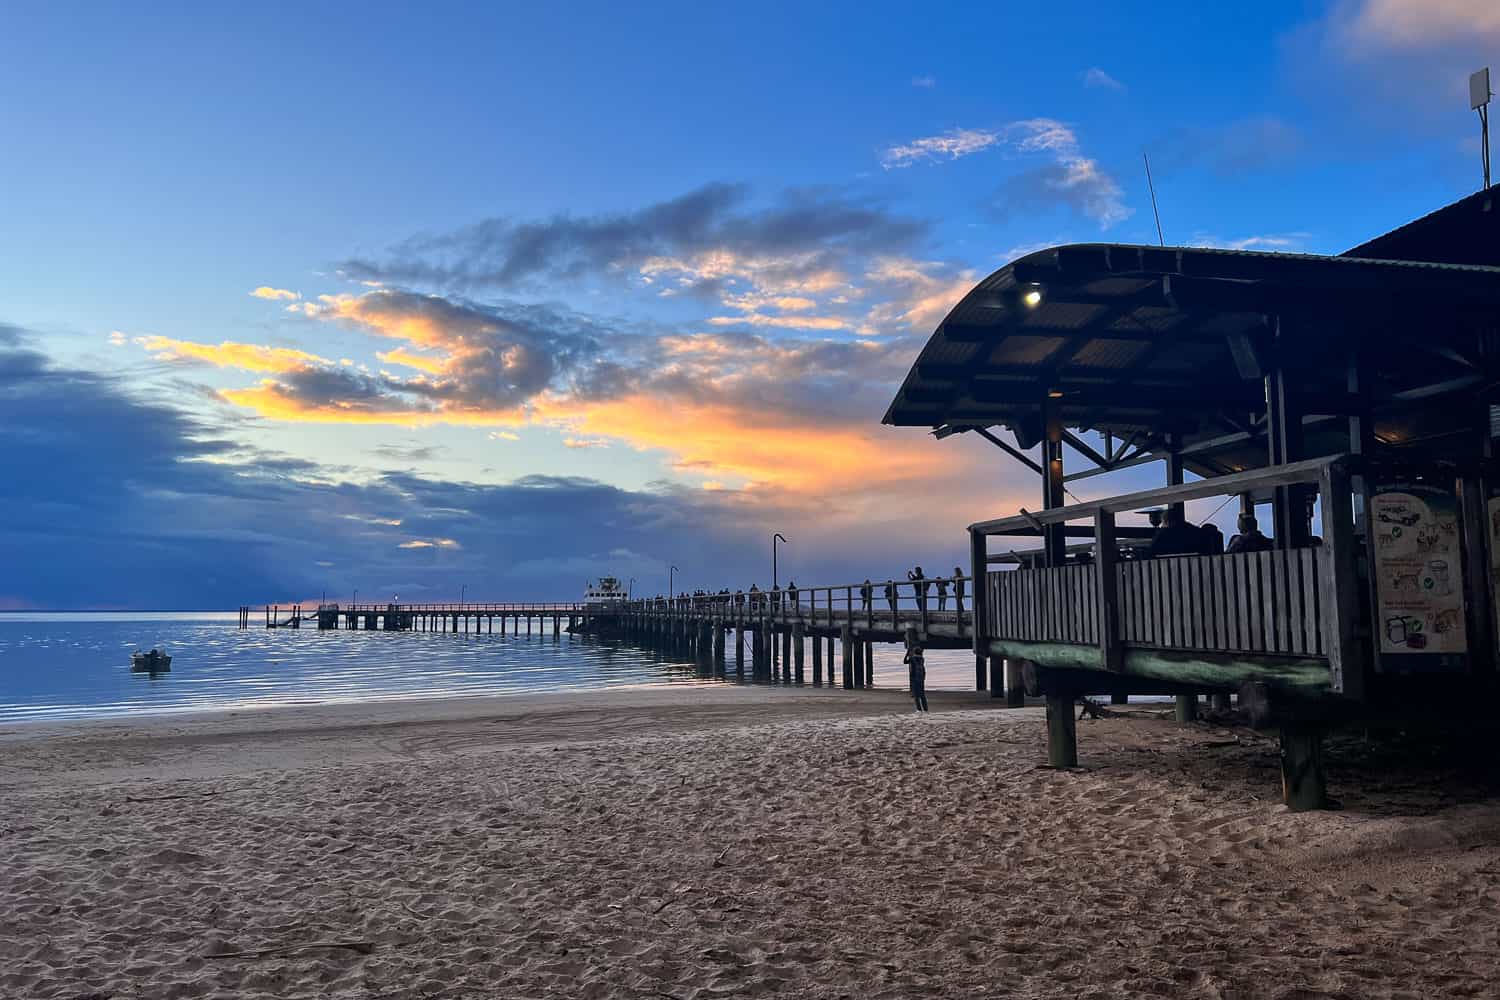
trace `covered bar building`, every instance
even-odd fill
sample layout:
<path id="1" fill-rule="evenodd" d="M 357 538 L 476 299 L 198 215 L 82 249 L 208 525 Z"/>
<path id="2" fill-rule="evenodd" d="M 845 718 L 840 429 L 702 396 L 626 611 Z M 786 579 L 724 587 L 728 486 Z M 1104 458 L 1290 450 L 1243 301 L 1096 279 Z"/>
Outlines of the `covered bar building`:
<path id="1" fill-rule="evenodd" d="M 1500 480 L 1492 455 L 1500 393 L 1500 205 L 1492 191 L 1481 192 L 1337 256 L 1098 244 L 1061 246 L 1023 256 L 984 279 L 950 312 L 920 353 L 884 418 L 887 424 L 929 427 L 937 438 L 978 434 L 1038 475 L 1038 505 L 969 527 L 976 591 L 974 642 L 978 686 L 1046 696 L 1050 763 L 1076 764 L 1073 706 L 1078 695 L 1176 694 L 1185 715 L 1201 695 L 1238 696 L 1257 722 L 1281 729 L 1284 794 L 1294 809 L 1324 804 L 1321 735 L 1335 721 L 1460 713 L 1496 687 L 1497 572 L 1500 561 Z M 1272 544 L 1263 551 L 1144 556 L 1153 529 L 1122 516 L 1219 497 L 1256 516 Z M 1141 492 L 1065 504 L 1068 483 L 1150 462 L 1165 463 L 1164 485 Z M 1018 560 L 1014 535 L 1036 539 Z M 1064 469 L 1065 449 L 1089 467 Z"/>

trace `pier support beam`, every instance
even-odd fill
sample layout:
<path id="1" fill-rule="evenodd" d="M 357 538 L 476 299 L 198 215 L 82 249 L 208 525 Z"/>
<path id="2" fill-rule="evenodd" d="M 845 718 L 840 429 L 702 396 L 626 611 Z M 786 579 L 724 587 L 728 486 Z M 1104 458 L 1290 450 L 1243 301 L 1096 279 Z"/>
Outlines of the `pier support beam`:
<path id="1" fill-rule="evenodd" d="M 1180 724 L 1186 724 L 1196 721 L 1198 717 L 1198 699 L 1196 695 L 1176 695 L 1175 700 L 1175 721 Z"/>
<path id="2" fill-rule="evenodd" d="M 1069 694 L 1047 694 L 1046 699 L 1046 711 L 1048 758 L 1049 766 L 1057 768 L 1077 768 L 1076 726 L 1073 713 L 1074 697 Z"/>
<path id="3" fill-rule="evenodd" d="M 735 668 L 736 674 L 739 679 L 743 679 L 744 675 L 744 644 L 745 634 L 743 628 L 736 628 L 734 633 L 735 637 Z"/>
<path id="4" fill-rule="evenodd" d="M 865 655 L 866 643 L 861 639 L 855 638 L 853 642 L 853 671 L 852 688 L 861 689 L 865 687 Z"/>
<path id="5" fill-rule="evenodd" d="M 865 667 L 864 674 L 865 688 L 872 688 L 874 685 L 874 642 L 868 639 L 865 643 L 865 652 L 864 661 Z"/>
<path id="6" fill-rule="evenodd" d="M 991 698 L 999 699 L 1005 696 L 1005 682 L 1004 678 L 1005 658 L 997 656 L 987 656 L 989 671 L 989 689 Z"/>
<path id="7" fill-rule="evenodd" d="M 1004 683 L 1007 707 L 1019 708 L 1024 706 L 1025 695 L 1023 677 L 1023 665 L 1021 660 L 1007 657 L 1004 663 Z"/>
<path id="8" fill-rule="evenodd" d="M 1323 732 L 1321 727 L 1304 723 L 1288 723 L 1282 727 L 1280 734 L 1281 767 L 1284 802 L 1291 811 L 1303 811 L 1323 808 L 1327 805 L 1326 782 L 1321 749 Z"/>
<path id="9" fill-rule="evenodd" d="M 781 678 L 784 683 L 790 683 L 792 679 L 792 630 L 784 625 L 781 630 L 782 655 L 781 660 Z"/>
<path id="10" fill-rule="evenodd" d="M 811 644 L 813 685 L 821 686 L 823 682 L 823 641 L 821 636 L 813 635 Z"/>
<path id="11" fill-rule="evenodd" d="M 854 686 L 854 676 L 853 645 L 852 628 L 847 624 L 842 626 L 840 636 L 842 675 L 841 682 L 844 689 L 851 690 Z"/>
<path id="12" fill-rule="evenodd" d="M 805 638 L 803 625 L 799 622 L 793 626 L 792 632 L 794 675 L 795 681 L 798 685 L 805 683 L 804 662 L 804 656 Z"/>

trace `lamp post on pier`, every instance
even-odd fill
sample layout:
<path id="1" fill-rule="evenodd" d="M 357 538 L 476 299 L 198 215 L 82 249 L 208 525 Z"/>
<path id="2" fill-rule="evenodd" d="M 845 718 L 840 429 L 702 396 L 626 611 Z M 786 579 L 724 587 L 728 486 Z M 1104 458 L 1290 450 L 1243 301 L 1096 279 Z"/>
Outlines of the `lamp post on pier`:
<path id="1" fill-rule="evenodd" d="M 353 597 L 351 603 L 351 607 L 357 607 L 357 596 L 358 592 L 356 587 L 353 592 Z"/>
<path id="2" fill-rule="evenodd" d="M 678 568 L 673 565 L 669 567 L 669 601 L 675 596 L 674 585 L 674 576 Z"/>
<path id="3" fill-rule="evenodd" d="M 778 540 L 782 543 L 789 543 L 785 536 L 778 532 L 773 534 L 773 589 L 779 589 L 777 554 L 777 544 Z"/>
<path id="4" fill-rule="evenodd" d="M 460 612 L 462 611 L 464 606 L 466 593 L 466 583 L 461 588 L 461 595 L 459 605 Z"/>
<path id="5" fill-rule="evenodd" d="M 631 577 L 628 584 L 627 599 L 633 599 L 633 585 L 635 581 L 636 577 Z"/>

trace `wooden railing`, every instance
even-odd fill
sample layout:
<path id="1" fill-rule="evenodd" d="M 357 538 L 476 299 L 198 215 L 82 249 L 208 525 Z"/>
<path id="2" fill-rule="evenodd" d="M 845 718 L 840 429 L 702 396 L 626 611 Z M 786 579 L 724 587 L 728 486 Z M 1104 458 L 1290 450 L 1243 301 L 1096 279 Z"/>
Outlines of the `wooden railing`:
<path id="1" fill-rule="evenodd" d="M 1114 639 L 1131 645 L 1161 649 L 1321 657 L 1326 655 L 1321 625 L 1320 552 L 1318 548 L 1211 556 L 1182 556 L 1117 563 L 1114 567 L 1119 609 Z M 1099 565 L 1092 563 L 1057 568 L 990 572 L 987 585 L 987 619 L 992 638 L 1094 645 L 1100 644 Z"/>

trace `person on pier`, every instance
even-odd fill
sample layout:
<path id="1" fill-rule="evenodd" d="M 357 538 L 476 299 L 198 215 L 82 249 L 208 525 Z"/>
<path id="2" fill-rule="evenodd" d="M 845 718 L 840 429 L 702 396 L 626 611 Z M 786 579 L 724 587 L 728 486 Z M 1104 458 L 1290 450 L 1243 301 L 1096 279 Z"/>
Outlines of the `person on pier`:
<path id="1" fill-rule="evenodd" d="M 937 597 L 937 610 L 941 612 L 945 611 L 948 593 L 949 581 L 942 577 L 935 579 L 935 586 Z"/>
<path id="2" fill-rule="evenodd" d="M 955 603 L 956 613 L 961 617 L 963 613 L 963 602 L 965 594 L 965 582 L 963 572 L 959 567 L 954 567 L 953 582 L 955 594 Z"/>
<path id="3" fill-rule="evenodd" d="M 918 712 L 929 712 L 925 689 L 926 672 L 923 648 L 919 642 L 910 642 L 903 661 L 909 666 L 909 685 L 911 694 Z"/>
<path id="4" fill-rule="evenodd" d="M 899 620 L 898 605 L 898 595 L 897 586 L 894 581 L 888 581 L 884 586 L 884 596 L 890 608 L 893 623 Z"/>
<path id="5" fill-rule="evenodd" d="M 861 600 L 862 604 L 862 611 L 867 617 L 872 613 L 873 585 L 868 577 L 860 587 Z"/>
<path id="6" fill-rule="evenodd" d="M 789 581 L 787 592 L 788 609 L 790 613 L 797 613 L 799 608 L 799 591 L 794 581 Z"/>
<path id="7" fill-rule="evenodd" d="M 929 584 L 921 567 L 918 565 L 907 573 L 908 580 L 912 582 L 914 595 L 917 601 L 920 613 L 925 614 L 928 588 Z"/>
<path id="8" fill-rule="evenodd" d="M 758 610 L 761 599 L 761 595 L 756 585 L 753 582 L 749 589 L 749 606 L 752 613 Z"/>

